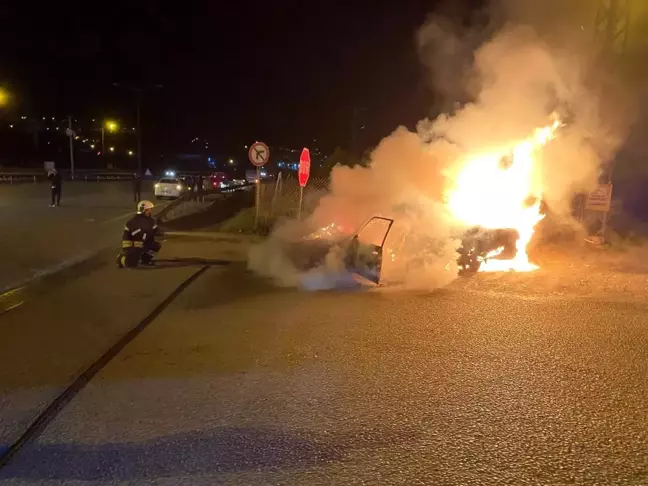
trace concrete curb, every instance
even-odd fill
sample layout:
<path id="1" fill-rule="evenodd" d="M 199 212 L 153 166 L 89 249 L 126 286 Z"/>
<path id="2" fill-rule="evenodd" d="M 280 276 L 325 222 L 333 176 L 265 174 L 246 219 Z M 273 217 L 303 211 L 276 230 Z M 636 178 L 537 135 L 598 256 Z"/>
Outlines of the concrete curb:
<path id="1" fill-rule="evenodd" d="M 255 235 L 230 233 L 189 231 L 166 231 L 163 236 L 172 236 L 193 238 L 200 238 L 209 239 L 217 241 L 251 242 L 259 242 L 263 240 L 263 237 Z"/>

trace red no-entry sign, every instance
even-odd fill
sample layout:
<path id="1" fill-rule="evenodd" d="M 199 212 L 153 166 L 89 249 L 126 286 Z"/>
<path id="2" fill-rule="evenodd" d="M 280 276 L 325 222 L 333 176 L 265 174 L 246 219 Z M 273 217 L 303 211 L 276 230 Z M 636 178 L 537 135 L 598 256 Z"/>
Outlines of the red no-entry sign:
<path id="1" fill-rule="evenodd" d="M 299 168 L 298 173 L 299 183 L 301 187 L 305 187 L 309 179 L 311 162 L 309 148 L 304 148 L 300 156 Z"/>

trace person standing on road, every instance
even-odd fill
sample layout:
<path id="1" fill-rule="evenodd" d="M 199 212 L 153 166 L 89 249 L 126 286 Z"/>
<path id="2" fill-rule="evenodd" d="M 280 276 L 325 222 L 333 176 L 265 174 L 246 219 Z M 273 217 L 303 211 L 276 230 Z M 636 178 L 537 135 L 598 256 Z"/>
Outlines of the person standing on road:
<path id="1" fill-rule="evenodd" d="M 51 203 L 50 207 L 60 206 L 61 197 L 62 189 L 62 184 L 61 177 L 57 170 L 53 169 L 48 176 L 51 182 Z"/>
<path id="2" fill-rule="evenodd" d="M 133 174 L 133 190 L 134 202 L 136 203 L 141 200 L 141 193 L 142 179 L 140 174 L 136 172 L 136 173 Z"/>
<path id="3" fill-rule="evenodd" d="M 204 183 L 202 174 L 199 174 L 197 178 L 195 193 L 196 197 L 196 200 L 200 202 L 204 201 Z"/>

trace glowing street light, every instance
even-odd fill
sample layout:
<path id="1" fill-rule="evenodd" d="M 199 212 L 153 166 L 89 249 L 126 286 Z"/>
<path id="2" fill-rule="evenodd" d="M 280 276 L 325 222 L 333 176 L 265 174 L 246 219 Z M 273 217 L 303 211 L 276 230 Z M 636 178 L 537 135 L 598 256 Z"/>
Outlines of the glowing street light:
<path id="1" fill-rule="evenodd" d="M 110 152 L 114 152 L 115 151 L 115 147 L 112 146 L 109 148 Z"/>
<path id="2" fill-rule="evenodd" d="M 128 154 L 129 156 L 133 156 L 134 154 L 135 153 L 131 150 L 128 150 Z"/>
<path id="3" fill-rule="evenodd" d="M 117 122 L 110 120 L 106 120 L 101 128 L 101 152 L 105 154 L 105 131 L 107 130 L 110 132 L 116 132 L 119 128 Z"/>
<path id="4" fill-rule="evenodd" d="M 108 131 L 112 132 L 116 132 L 117 131 L 119 127 L 117 123 L 115 121 L 111 121 L 109 120 L 105 122 L 105 127 Z"/>
<path id="5" fill-rule="evenodd" d="M 0 107 L 2 107 L 6 106 L 9 102 L 10 96 L 8 91 L 3 88 L 0 88 Z"/>

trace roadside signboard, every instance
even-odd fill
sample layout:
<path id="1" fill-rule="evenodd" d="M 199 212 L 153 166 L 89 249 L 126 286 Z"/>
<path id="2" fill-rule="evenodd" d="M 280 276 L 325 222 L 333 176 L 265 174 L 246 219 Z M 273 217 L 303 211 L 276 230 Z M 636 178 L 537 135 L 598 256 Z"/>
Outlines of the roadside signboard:
<path id="1" fill-rule="evenodd" d="M 309 148 L 304 148 L 301 153 L 300 158 L 298 173 L 299 183 L 302 188 L 305 187 L 309 179 L 311 162 Z"/>
<path id="2" fill-rule="evenodd" d="M 612 184 L 599 184 L 599 187 L 588 196 L 585 209 L 588 210 L 606 212 L 610 210 L 612 190 Z"/>
<path id="3" fill-rule="evenodd" d="M 260 210 L 260 187 L 261 185 L 260 168 L 268 162 L 270 154 L 269 146 L 262 142 L 256 142 L 250 146 L 248 153 L 248 157 L 250 161 L 256 168 L 256 175 L 255 184 L 256 188 L 255 207 L 255 229 L 258 229 Z"/>
<path id="4" fill-rule="evenodd" d="M 267 163 L 269 159 L 270 151 L 268 147 L 265 143 L 261 142 L 256 142 L 251 145 L 248 152 L 248 156 L 251 163 L 257 167 L 260 167 Z"/>

